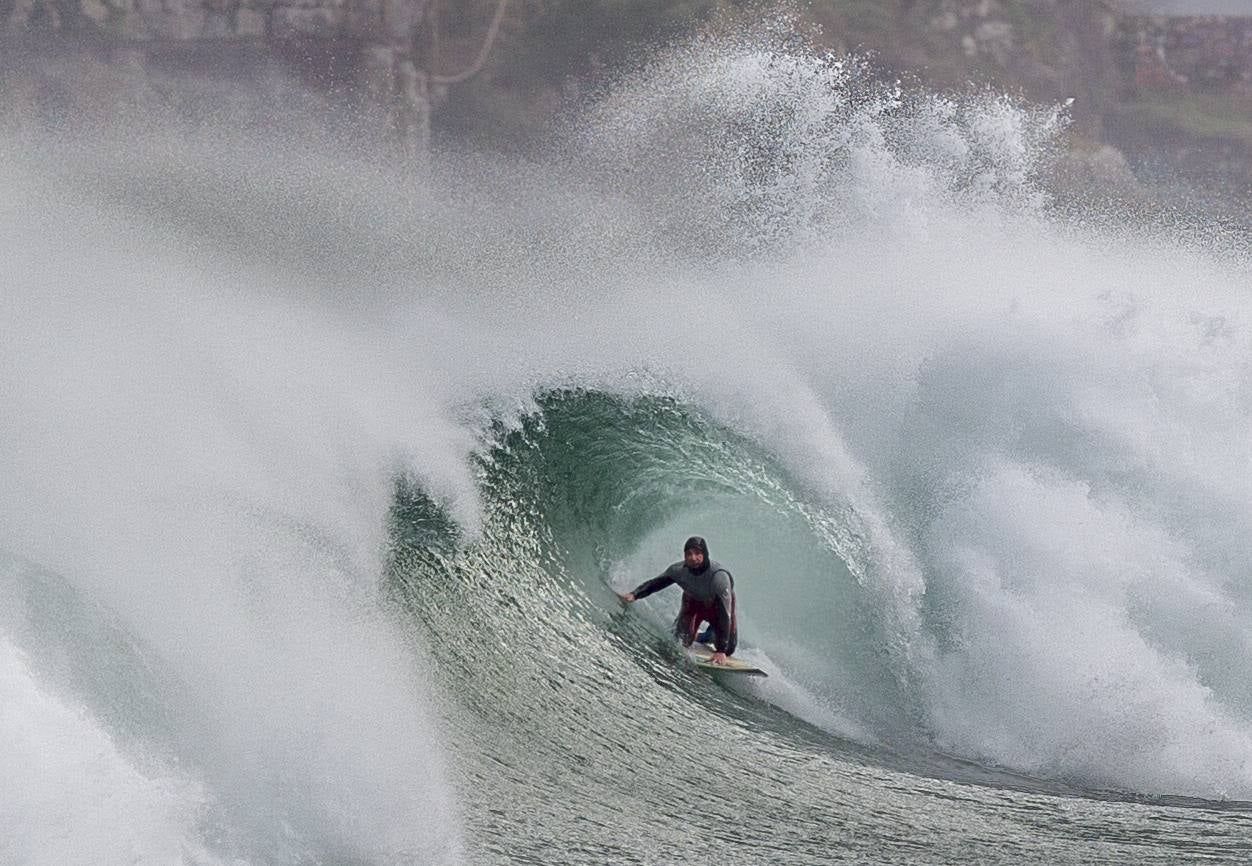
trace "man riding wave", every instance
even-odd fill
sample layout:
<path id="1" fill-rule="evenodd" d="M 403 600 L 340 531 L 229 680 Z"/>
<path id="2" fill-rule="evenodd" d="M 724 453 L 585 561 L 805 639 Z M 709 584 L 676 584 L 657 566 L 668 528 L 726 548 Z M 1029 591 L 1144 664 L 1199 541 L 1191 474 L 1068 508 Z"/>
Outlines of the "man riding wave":
<path id="1" fill-rule="evenodd" d="M 717 562 L 711 560 L 705 539 L 694 535 L 684 544 L 682 561 L 670 565 L 662 574 L 643 583 L 632 591 L 618 595 L 624 602 L 631 603 L 676 583 L 684 590 L 679 612 L 674 624 L 675 634 L 687 648 L 695 641 L 701 624 L 709 622 L 714 650 L 712 662 L 723 665 L 734 652 L 737 644 L 736 602 L 733 576 Z M 699 637 L 704 642 L 707 633 Z"/>

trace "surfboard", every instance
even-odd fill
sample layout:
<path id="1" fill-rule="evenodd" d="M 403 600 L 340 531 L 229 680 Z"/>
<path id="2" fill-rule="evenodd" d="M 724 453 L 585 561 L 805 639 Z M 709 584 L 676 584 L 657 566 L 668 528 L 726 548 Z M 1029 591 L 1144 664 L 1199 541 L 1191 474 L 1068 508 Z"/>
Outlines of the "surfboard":
<path id="1" fill-rule="evenodd" d="M 688 648 L 688 656 L 697 667 L 721 673 L 729 673 L 751 675 L 764 677 L 769 675 L 760 668 L 732 657 L 728 658 L 726 664 L 716 664 L 711 661 L 714 651 L 709 645 L 697 643 Z"/>

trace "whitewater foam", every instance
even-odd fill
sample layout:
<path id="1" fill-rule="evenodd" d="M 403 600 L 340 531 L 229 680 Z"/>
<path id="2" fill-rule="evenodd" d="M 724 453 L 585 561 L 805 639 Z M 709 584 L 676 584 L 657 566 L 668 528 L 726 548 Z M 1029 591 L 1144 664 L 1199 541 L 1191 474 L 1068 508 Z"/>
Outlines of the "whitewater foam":
<path id="1" fill-rule="evenodd" d="M 0 734 L 6 746 L 0 752 L 0 798 L 5 803 L 0 815 L 0 861 L 38 866 L 129 862 L 139 864 L 184 863 L 220 863 L 201 846 L 199 824 L 207 802 L 202 784 L 158 767 L 142 767 L 118 750 L 110 736 L 92 718 L 89 710 L 46 693 L 34 678 L 22 653 L 9 641 L 0 636 Z"/>
<path id="2" fill-rule="evenodd" d="M 1091 227 L 1047 204 L 1046 157 L 1064 123 L 1060 110 L 1024 108 L 998 96 L 943 97 L 870 82 L 859 65 L 779 49 L 700 43 L 659 60 L 587 110 L 544 162 L 438 155 L 428 185 L 296 149 L 280 161 L 263 142 L 152 129 L 135 147 L 110 149 L 110 137 L 56 143 L 57 163 L 29 158 L 4 166 L 5 294 L 0 300 L 8 487 L 0 497 L 5 546 L 65 573 L 119 611 L 219 712 L 217 773 L 228 782 L 272 770 L 281 780 L 249 801 L 283 805 L 289 777 L 310 793 L 306 827 L 329 815 L 343 844 L 457 848 L 435 726 L 423 715 L 440 699 L 422 684 L 421 657 L 373 597 L 394 473 L 411 473 L 472 532 L 483 514 L 472 454 L 482 443 L 483 405 L 532 408 L 531 396 L 568 384 L 619 395 L 662 391 L 755 442 L 783 462 L 793 497 L 820 516 L 807 522 L 889 671 L 840 662 L 824 683 L 804 677 L 823 701 L 869 670 L 878 707 L 850 721 L 881 737 L 884 718 L 904 718 L 909 736 L 983 761 L 1092 784 L 1213 796 L 1252 796 L 1252 710 L 1236 673 L 1248 664 L 1249 389 L 1245 252 L 1135 225 Z M 422 823 L 401 805 L 410 796 L 448 819 Z M 241 175 L 265 194 L 240 199 Z M 815 575 L 809 593 L 824 593 L 830 573 Z"/>

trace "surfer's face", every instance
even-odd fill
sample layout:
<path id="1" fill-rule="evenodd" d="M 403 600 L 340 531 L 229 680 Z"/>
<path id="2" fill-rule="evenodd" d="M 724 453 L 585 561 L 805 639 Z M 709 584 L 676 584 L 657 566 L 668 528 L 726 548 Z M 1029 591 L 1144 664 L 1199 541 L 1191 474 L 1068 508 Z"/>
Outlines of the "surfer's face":
<path id="1" fill-rule="evenodd" d="M 704 563 L 705 557 L 701 551 L 694 549 L 689 549 L 684 551 L 684 563 L 690 569 L 699 569 Z"/>

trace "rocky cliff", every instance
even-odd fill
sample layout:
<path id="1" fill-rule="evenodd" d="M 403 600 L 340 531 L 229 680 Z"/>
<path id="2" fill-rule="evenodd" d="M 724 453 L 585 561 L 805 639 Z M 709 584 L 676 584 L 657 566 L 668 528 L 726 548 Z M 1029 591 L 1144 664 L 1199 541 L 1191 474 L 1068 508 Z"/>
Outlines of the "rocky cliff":
<path id="1" fill-rule="evenodd" d="M 542 123 L 575 82 L 638 57 L 644 45 L 737 16 L 740 22 L 758 13 L 742 0 L 234 0 L 0 0 L 0 112 L 29 118 L 100 113 L 141 93 L 172 92 L 171 82 L 230 80 L 234 89 L 251 90 L 261 105 L 284 102 L 268 83 L 280 78 L 299 80 L 304 90 L 351 113 L 360 131 L 421 152 L 431 133 L 515 143 Z M 1139 167 L 1171 160 L 1193 174 L 1218 172 L 1218 185 L 1252 186 L 1252 18 L 1215 17 L 1192 19 L 1131 15 L 1111 0 L 834 0 L 801 5 L 800 17 L 831 50 L 871 52 L 885 70 L 914 76 L 930 87 L 988 86 L 1045 102 L 1072 99 L 1077 144 L 1107 163 L 1120 160 L 1106 145 L 1121 147 Z"/>
<path id="2" fill-rule="evenodd" d="M 1117 66 L 1118 97 L 1105 111 L 1105 137 L 1130 155 L 1140 177 L 1185 196 L 1197 197 L 1201 205 L 1224 205 L 1243 225 L 1252 225 L 1252 17 L 1226 16 L 1190 17 L 1131 17 L 1120 18 L 1113 45 Z"/>
<path id="3" fill-rule="evenodd" d="M 185 98 L 188 82 L 230 84 L 231 91 L 251 93 L 261 105 L 285 100 L 291 91 L 271 86 L 278 78 L 299 81 L 310 91 L 354 111 L 373 136 L 391 138 L 415 149 L 424 146 L 429 127 L 427 77 L 418 57 L 426 0 L 0 0 L 0 80 L 4 93 L 0 108 L 19 118 L 49 119 L 59 115 L 87 116 L 105 114 L 118 105 L 140 103 L 156 94 L 167 98 Z"/>

